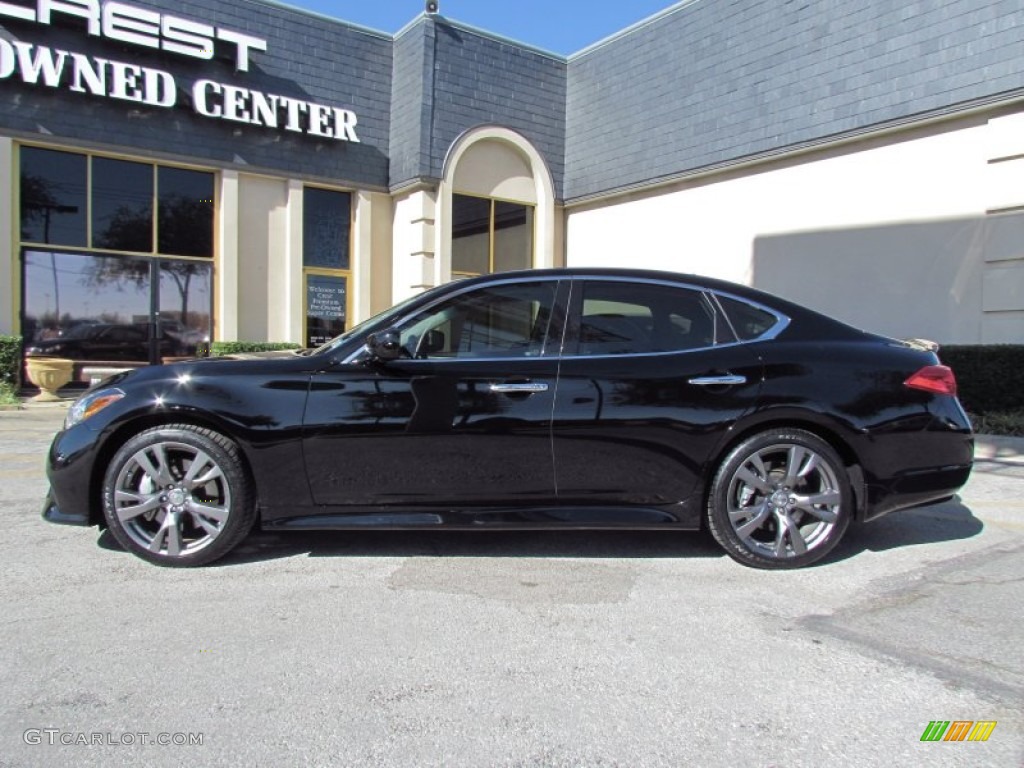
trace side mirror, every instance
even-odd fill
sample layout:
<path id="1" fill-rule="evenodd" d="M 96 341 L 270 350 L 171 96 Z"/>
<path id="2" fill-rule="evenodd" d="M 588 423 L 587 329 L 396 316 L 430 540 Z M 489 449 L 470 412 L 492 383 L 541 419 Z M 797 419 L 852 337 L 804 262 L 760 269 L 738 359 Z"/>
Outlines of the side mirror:
<path id="1" fill-rule="evenodd" d="M 398 332 L 390 329 L 368 335 L 366 345 L 372 359 L 383 362 L 395 360 L 401 357 L 403 352 Z"/>

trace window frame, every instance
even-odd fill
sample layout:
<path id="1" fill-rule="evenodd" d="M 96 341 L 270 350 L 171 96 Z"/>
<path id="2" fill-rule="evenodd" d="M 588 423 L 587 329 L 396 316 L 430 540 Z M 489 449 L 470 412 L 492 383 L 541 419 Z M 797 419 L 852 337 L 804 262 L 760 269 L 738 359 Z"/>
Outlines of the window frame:
<path id="1" fill-rule="evenodd" d="M 607 275 L 577 275 L 572 278 L 571 298 L 569 303 L 562 357 L 576 359 L 619 359 L 633 357 L 652 357 L 698 353 L 768 340 L 777 337 L 790 323 L 789 317 L 774 309 L 744 297 L 684 281 L 678 282 L 653 278 Z M 584 284 L 590 282 L 606 282 L 667 287 L 678 290 L 689 290 L 700 295 L 716 323 L 715 337 L 720 339 L 719 332 L 723 330 L 729 334 L 732 340 L 717 342 L 711 345 L 687 349 L 621 353 L 579 353 L 580 327 L 582 320 Z M 770 314 L 776 318 L 776 323 L 764 333 L 753 339 L 740 340 L 728 316 L 717 299 L 718 294 L 754 307 Z"/>
<path id="2" fill-rule="evenodd" d="M 305 263 L 305 231 L 303 231 L 302 279 L 302 342 L 304 346 L 308 342 L 309 320 L 308 294 L 310 277 L 325 277 L 344 278 L 346 285 L 346 293 L 345 320 L 342 334 L 349 329 L 352 317 L 353 297 L 353 266 L 355 258 L 353 233 L 355 226 L 356 204 L 356 192 L 350 189 L 317 184 L 303 183 L 303 207 L 305 203 L 305 190 L 310 188 L 319 190 L 349 194 L 348 247 L 348 268 L 344 269 L 321 267 L 307 267 Z M 323 345 L 315 345 L 307 348 L 316 348 Z"/>
<path id="3" fill-rule="evenodd" d="M 462 197 L 485 201 L 489 202 L 488 227 L 488 252 L 487 256 L 488 272 L 481 273 L 456 270 L 453 261 L 451 265 L 451 277 L 456 280 L 501 273 L 494 270 L 495 262 L 496 228 L 496 205 L 502 203 L 520 206 L 532 212 L 529 218 L 529 255 L 525 269 L 532 268 L 536 261 L 536 250 L 537 242 L 536 227 L 537 205 L 504 198 L 465 193 L 454 191 L 452 195 L 452 213 L 450 226 L 452 239 L 452 259 L 454 255 L 454 244 L 456 237 L 453 223 L 455 218 L 454 213 L 457 198 Z"/>
<path id="4" fill-rule="evenodd" d="M 17 232 L 16 239 L 19 249 L 68 251 L 99 254 L 109 254 L 192 260 L 215 264 L 218 256 L 218 229 L 220 204 L 218 179 L 219 171 L 207 167 L 174 162 L 158 162 L 148 158 L 110 152 L 94 151 L 71 147 L 27 141 L 18 141 L 16 145 L 14 174 L 15 182 L 13 216 L 17 222 Z M 66 245 L 21 239 L 21 194 L 22 152 L 24 148 L 50 151 L 80 156 L 86 158 L 86 178 L 85 245 Z M 151 211 L 151 249 L 147 251 L 122 250 L 95 246 L 93 222 L 93 165 L 96 158 L 115 160 L 149 166 L 152 174 Z M 212 177 L 211 220 L 211 251 L 209 256 L 192 256 L 159 251 L 159 171 L 162 167 L 206 173 Z"/>

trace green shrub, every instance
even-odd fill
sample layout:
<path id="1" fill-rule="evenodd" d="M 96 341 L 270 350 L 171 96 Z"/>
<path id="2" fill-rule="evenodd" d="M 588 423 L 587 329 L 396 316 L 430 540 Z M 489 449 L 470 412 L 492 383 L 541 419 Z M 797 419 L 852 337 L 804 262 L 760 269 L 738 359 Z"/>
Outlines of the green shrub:
<path id="1" fill-rule="evenodd" d="M 20 401 L 17 395 L 17 392 L 14 386 L 8 382 L 0 381 L 0 406 L 18 405 Z"/>
<path id="2" fill-rule="evenodd" d="M 976 433 L 1024 437 L 1024 345 L 951 345 L 940 348 L 939 356 L 943 363 L 951 367 L 956 375 L 959 399 L 970 416 Z"/>
<path id="3" fill-rule="evenodd" d="M 211 356 L 220 356 L 241 353 L 252 353 L 296 349 L 302 348 L 299 344 L 283 342 L 257 342 L 235 341 L 222 341 L 211 343 Z"/>
<path id="4" fill-rule="evenodd" d="M 940 348 L 939 355 L 943 363 L 951 367 L 956 375 L 960 399 L 966 410 L 973 413 L 984 414 L 991 412 L 1010 412 L 1024 408 L 1024 345 L 951 345 Z"/>
<path id="5" fill-rule="evenodd" d="M 1012 411 L 992 411 L 984 413 L 969 413 L 975 431 L 980 434 L 986 434 L 1007 436 L 1024 437 L 1024 408 Z"/>
<path id="6" fill-rule="evenodd" d="M 16 390 L 20 384 L 21 358 L 21 338 L 16 336 L 0 335 L 0 383 L 5 384 Z"/>

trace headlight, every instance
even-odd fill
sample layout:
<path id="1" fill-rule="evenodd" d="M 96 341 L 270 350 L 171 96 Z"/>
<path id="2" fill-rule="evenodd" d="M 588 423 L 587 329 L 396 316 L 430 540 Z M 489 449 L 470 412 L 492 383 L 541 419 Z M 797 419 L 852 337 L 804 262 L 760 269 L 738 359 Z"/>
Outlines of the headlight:
<path id="1" fill-rule="evenodd" d="M 71 407 L 65 420 L 65 428 L 69 428 L 91 417 L 105 408 L 123 398 L 125 394 L 122 390 L 115 388 L 105 388 L 88 393 L 77 400 Z"/>

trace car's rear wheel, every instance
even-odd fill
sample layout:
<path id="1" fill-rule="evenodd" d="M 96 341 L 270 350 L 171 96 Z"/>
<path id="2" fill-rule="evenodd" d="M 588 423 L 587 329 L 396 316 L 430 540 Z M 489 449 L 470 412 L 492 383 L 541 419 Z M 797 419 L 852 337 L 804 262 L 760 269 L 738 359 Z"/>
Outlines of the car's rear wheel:
<path id="1" fill-rule="evenodd" d="M 724 458 L 715 475 L 708 499 L 707 522 L 714 537 L 733 559 L 750 566 L 771 569 L 797 568 L 818 561 L 836 546 L 851 521 L 853 498 L 849 478 L 842 459 L 827 442 L 806 430 L 780 429 L 762 432 L 743 441 Z"/>
<path id="2" fill-rule="evenodd" d="M 118 450 L 106 470 L 103 487 L 104 514 L 110 530 L 120 544 L 133 553 L 153 563 L 169 566 L 187 566 L 207 564 L 225 555 L 252 530 L 256 514 L 254 494 L 235 443 L 217 432 L 192 425 L 179 424 L 151 428 L 131 438 Z"/>

